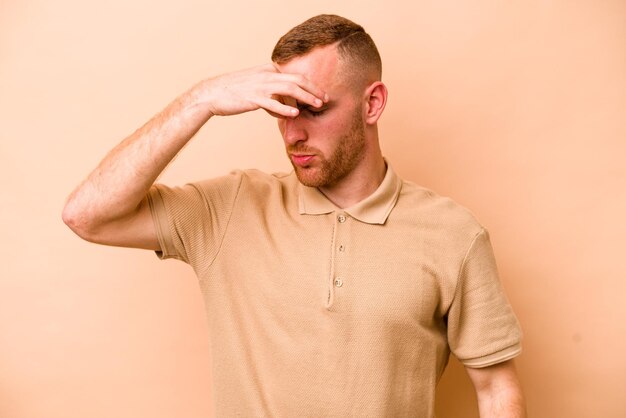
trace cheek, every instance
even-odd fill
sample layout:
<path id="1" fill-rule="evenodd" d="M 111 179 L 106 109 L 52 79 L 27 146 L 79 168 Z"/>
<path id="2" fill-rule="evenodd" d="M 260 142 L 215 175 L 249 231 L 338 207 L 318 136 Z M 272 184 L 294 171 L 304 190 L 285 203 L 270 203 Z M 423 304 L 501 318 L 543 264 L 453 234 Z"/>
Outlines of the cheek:
<path id="1" fill-rule="evenodd" d="M 333 138 L 342 134 L 345 130 L 349 128 L 349 124 L 342 115 L 340 115 L 333 113 L 310 120 L 308 125 L 310 131 L 314 131 L 319 134 L 322 138 Z"/>

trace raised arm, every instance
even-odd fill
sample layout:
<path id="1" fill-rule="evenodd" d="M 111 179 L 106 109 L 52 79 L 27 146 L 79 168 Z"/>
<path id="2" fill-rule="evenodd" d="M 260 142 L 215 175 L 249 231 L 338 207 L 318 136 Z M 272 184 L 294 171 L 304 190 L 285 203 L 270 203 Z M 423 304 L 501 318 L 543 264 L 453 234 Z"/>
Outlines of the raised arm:
<path id="1" fill-rule="evenodd" d="M 526 412 L 525 403 L 521 386 L 514 366 L 513 359 L 505 362 L 482 368 L 465 368 L 476 391 L 479 409 L 479 414 L 481 418 L 526 418 Z"/>
<path id="2" fill-rule="evenodd" d="M 262 66 L 205 80 L 199 83 L 180 96 L 144 125 L 114 148 L 69 197 L 63 211 L 63 221 L 77 234 L 84 239 L 101 244 L 159 250 L 159 245 L 147 203 L 146 195 L 151 185 L 174 157 L 206 122 L 215 115 L 233 115 L 262 108 L 277 117 L 296 117 L 299 109 L 284 104 L 283 97 L 290 97 L 317 107 L 321 106 L 325 94 L 303 76 L 279 73 L 272 64 Z"/>

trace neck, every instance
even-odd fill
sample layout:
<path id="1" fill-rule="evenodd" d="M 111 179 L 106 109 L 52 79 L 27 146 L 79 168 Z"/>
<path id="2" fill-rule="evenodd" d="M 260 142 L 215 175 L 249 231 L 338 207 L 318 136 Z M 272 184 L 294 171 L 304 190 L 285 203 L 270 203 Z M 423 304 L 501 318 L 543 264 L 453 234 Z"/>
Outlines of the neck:
<path id="1" fill-rule="evenodd" d="M 380 150 L 371 157 L 365 159 L 347 176 L 332 186 L 320 187 L 319 190 L 334 204 L 340 208 L 347 208 L 359 202 L 372 194 L 381 184 L 385 176 L 387 168 Z"/>

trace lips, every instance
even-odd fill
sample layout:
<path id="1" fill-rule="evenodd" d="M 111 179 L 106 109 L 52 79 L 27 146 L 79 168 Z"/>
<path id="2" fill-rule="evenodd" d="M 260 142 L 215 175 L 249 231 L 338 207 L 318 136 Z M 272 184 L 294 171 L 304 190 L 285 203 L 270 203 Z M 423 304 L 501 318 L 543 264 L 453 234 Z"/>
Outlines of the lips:
<path id="1" fill-rule="evenodd" d="M 300 166 L 304 166 L 308 165 L 315 156 L 316 155 L 304 154 L 291 154 L 290 156 L 293 163 Z"/>

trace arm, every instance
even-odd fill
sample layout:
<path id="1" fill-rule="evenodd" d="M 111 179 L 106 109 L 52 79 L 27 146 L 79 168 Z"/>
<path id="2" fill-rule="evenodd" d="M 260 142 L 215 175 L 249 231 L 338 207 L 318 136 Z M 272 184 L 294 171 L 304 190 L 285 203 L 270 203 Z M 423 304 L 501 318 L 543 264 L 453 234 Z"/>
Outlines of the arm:
<path id="1" fill-rule="evenodd" d="M 277 117 L 296 117 L 299 109 L 284 104 L 281 97 L 290 97 L 317 107 L 321 106 L 325 94 L 301 75 L 280 74 L 271 63 L 263 66 L 202 81 L 179 97 L 143 126 L 115 147 L 69 197 L 63 211 L 63 220 L 73 231 L 86 240 L 103 244 L 159 250 L 159 245 L 147 202 L 146 195 L 150 187 L 167 165 L 205 123 L 214 115 L 233 115 L 262 108 Z"/>
<path id="2" fill-rule="evenodd" d="M 498 364 L 482 368 L 472 368 L 466 367 L 467 372 L 473 384 L 477 394 L 480 418 L 526 418 L 526 412 L 525 403 L 521 387 L 516 372 L 513 361 L 509 360 Z"/>

